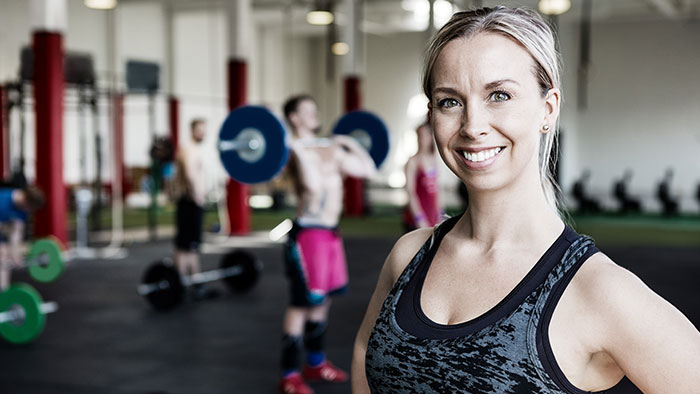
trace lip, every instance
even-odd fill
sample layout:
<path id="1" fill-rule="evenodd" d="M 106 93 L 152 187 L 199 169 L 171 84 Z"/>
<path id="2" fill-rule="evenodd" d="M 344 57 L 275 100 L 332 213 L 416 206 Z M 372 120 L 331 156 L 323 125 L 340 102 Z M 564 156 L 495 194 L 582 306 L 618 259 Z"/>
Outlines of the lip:
<path id="1" fill-rule="evenodd" d="M 455 154 L 464 166 L 471 170 L 483 170 L 487 169 L 492 166 L 495 162 L 506 149 L 506 146 L 491 146 L 489 147 L 472 147 L 458 148 L 455 150 Z M 479 162 L 471 162 L 465 158 L 462 152 L 475 153 L 482 151 L 488 150 L 501 147 L 501 151 L 494 156 L 486 160 Z"/>

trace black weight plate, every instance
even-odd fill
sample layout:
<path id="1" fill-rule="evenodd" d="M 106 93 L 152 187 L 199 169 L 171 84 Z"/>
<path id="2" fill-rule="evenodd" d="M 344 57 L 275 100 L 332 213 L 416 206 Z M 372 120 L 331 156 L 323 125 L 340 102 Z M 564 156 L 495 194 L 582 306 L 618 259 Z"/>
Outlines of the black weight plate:
<path id="1" fill-rule="evenodd" d="M 245 251 L 238 251 L 228 252 L 221 258 L 220 269 L 226 269 L 230 267 L 240 267 L 241 271 L 239 274 L 222 278 L 232 292 L 242 292 L 250 289 L 256 284 L 259 278 L 262 267 L 262 263 L 257 260 L 253 255 Z"/>
<path id="2" fill-rule="evenodd" d="M 144 274 L 142 281 L 143 284 L 157 284 L 164 281 L 168 283 L 167 288 L 163 289 L 159 289 L 144 296 L 152 306 L 158 310 L 167 310 L 172 308 L 182 302 L 184 294 L 184 288 L 180 279 L 180 275 L 174 267 L 163 260 L 159 260 L 150 265 Z"/>

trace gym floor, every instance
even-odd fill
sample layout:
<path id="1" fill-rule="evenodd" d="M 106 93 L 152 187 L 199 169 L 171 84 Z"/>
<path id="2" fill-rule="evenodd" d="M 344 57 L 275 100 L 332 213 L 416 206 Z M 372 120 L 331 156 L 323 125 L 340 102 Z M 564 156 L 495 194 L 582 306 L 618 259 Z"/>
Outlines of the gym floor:
<path id="1" fill-rule="evenodd" d="M 264 262 L 263 274 L 257 286 L 246 294 L 229 294 L 220 283 L 211 284 L 224 292 L 218 299 L 200 302 L 189 300 L 174 310 L 166 313 L 155 312 L 135 291 L 145 267 L 153 261 L 171 253 L 170 241 L 163 241 L 135 243 L 129 247 L 129 258 L 122 260 L 73 260 L 61 278 L 50 284 L 33 283 L 23 272 L 15 273 L 15 281 L 26 281 L 36 287 L 45 299 L 59 302 L 59 311 L 48 316 L 45 331 L 33 344 L 18 347 L 0 340 L 0 392 L 18 394 L 70 393 L 139 394 L 156 394 L 274 393 L 277 380 L 281 319 L 286 300 L 286 283 L 281 265 L 281 244 L 271 244 L 249 250 Z M 374 287 L 379 270 L 396 237 L 364 237 L 352 235 L 345 240 L 351 281 L 349 294 L 336 299 L 331 312 L 327 351 L 330 359 L 343 368 L 349 368 L 354 336 Z M 696 326 L 700 326 L 699 248 L 608 247 L 599 245 L 612 258 L 637 274 L 651 287 L 683 311 Z M 313 386 L 318 393 L 348 393 L 350 384 L 319 384 Z M 204 254 L 203 269 L 215 269 L 221 255 Z M 623 381 L 610 393 L 638 393 L 629 383 Z"/>

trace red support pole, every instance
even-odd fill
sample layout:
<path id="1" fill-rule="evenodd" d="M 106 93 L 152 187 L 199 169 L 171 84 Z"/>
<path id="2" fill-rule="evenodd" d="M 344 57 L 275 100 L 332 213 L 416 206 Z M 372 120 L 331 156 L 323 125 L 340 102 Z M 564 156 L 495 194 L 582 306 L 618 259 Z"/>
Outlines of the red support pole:
<path id="1" fill-rule="evenodd" d="M 169 98 L 169 116 L 170 136 L 173 148 L 173 152 L 177 152 L 179 141 L 179 101 L 177 97 L 172 94 Z"/>
<path id="2" fill-rule="evenodd" d="M 64 91 L 63 70 L 63 57 L 62 34 L 53 32 L 38 31 L 33 33 L 33 49 L 34 57 L 33 72 L 33 83 L 35 104 L 36 130 L 36 183 L 46 196 L 46 202 L 43 208 L 36 212 L 34 235 L 38 237 L 53 235 L 65 244 L 68 242 L 66 213 L 67 209 L 66 191 L 63 179 L 63 108 L 62 103 Z"/>
<path id="3" fill-rule="evenodd" d="M 230 178 L 227 184 L 227 203 L 229 223 L 229 231 L 231 235 L 240 235 L 249 233 L 250 229 L 250 208 L 248 204 L 249 189 L 247 185 L 238 182 Z M 228 98 L 229 110 L 233 110 L 238 107 L 246 104 L 247 88 L 247 66 L 246 62 L 240 60 L 230 59 L 228 66 Z"/>
<path id="4" fill-rule="evenodd" d="M 344 196 L 345 214 L 349 216 L 362 216 L 365 210 L 364 197 L 364 184 L 362 179 L 348 176 L 344 181 Z M 361 82 L 359 78 L 355 76 L 348 76 L 344 81 L 344 103 L 345 111 L 349 112 L 361 109 L 361 93 L 360 88 Z"/>
<path id="5" fill-rule="evenodd" d="M 4 180 L 8 177 L 9 163 L 8 157 L 9 137 L 8 100 L 8 94 L 7 90 L 4 86 L 0 85 L 0 179 Z"/>
<path id="6" fill-rule="evenodd" d="M 124 176 L 125 172 L 124 157 L 124 109 L 123 105 L 124 101 L 124 96 L 122 93 L 118 93 L 113 96 L 113 131 L 114 155 L 115 177 L 112 181 L 113 185 L 118 183 L 121 187 L 121 198 L 124 198 L 128 194 L 127 185 Z M 115 190 L 113 186 L 111 190 Z"/>

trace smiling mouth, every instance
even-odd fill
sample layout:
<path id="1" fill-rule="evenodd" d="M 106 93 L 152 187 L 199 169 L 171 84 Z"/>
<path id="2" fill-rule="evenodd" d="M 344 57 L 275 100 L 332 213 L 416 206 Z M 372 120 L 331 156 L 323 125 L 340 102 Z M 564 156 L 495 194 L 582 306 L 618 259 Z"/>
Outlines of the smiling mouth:
<path id="1" fill-rule="evenodd" d="M 482 162 L 488 160 L 492 158 L 501 152 L 505 147 L 497 147 L 491 149 L 479 151 L 480 152 L 475 152 L 461 151 L 462 156 L 468 161 L 475 163 Z"/>

